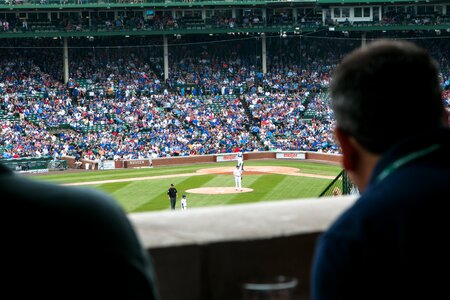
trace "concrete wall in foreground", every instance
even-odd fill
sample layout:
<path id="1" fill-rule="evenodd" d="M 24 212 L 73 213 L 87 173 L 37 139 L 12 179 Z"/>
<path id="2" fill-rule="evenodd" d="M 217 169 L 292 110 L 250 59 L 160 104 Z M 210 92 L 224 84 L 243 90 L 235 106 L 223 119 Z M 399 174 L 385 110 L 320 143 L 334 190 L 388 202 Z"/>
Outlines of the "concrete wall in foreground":
<path id="1" fill-rule="evenodd" d="M 297 277 L 299 284 L 295 292 L 295 299 L 309 299 L 310 269 L 315 245 L 317 238 L 341 212 L 353 203 L 355 197 L 336 197 L 330 198 L 282 201 L 226 206 L 198 208 L 185 211 L 171 211 L 131 214 L 130 218 L 138 232 L 142 242 L 151 254 L 159 282 L 159 288 L 163 300 L 188 300 L 241 299 L 242 293 L 241 285 L 249 279 L 267 276 L 282 275 Z"/>

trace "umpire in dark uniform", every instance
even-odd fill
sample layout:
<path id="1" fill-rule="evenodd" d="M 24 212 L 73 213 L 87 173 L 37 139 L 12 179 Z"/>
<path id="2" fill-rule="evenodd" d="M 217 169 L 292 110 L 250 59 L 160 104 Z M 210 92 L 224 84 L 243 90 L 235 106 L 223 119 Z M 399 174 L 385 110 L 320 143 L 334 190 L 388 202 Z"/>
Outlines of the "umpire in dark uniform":
<path id="1" fill-rule="evenodd" d="M 171 209 L 174 210 L 175 210 L 176 200 L 177 195 L 177 191 L 173 184 L 171 184 L 170 188 L 169 188 L 167 193 L 170 200 Z"/>

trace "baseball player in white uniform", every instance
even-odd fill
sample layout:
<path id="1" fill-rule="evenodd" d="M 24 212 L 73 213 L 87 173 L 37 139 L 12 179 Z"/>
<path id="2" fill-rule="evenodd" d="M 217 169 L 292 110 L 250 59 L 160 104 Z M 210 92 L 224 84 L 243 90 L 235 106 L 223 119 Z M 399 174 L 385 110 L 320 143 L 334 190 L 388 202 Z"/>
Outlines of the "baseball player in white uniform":
<path id="1" fill-rule="evenodd" d="M 244 170 L 243 167 L 244 163 L 243 150 L 241 150 L 237 155 L 237 163 L 239 167 L 242 171 Z"/>
<path id="2" fill-rule="evenodd" d="M 235 186 L 236 192 L 239 188 L 240 191 L 242 191 L 242 186 L 241 182 L 242 176 L 242 171 L 239 165 L 237 165 L 233 172 L 235 179 Z"/>
<path id="3" fill-rule="evenodd" d="M 187 202 L 186 195 L 182 195 L 181 202 L 181 208 L 182 210 L 186 210 L 187 208 Z"/>

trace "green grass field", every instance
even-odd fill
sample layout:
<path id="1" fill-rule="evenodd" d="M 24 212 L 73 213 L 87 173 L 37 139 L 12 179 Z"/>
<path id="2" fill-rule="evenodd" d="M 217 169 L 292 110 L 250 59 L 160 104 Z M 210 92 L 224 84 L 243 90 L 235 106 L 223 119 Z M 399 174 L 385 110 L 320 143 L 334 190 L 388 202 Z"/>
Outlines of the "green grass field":
<path id="1" fill-rule="evenodd" d="M 51 181 L 59 183 L 85 183 L 93 181 L 122 179 L 155 176 L 163 176 L 179 174 L 186 174 L 186 176 L 171 178 L 164 178 L 140 180 L 132 180 L 124 182 L 114 182 L 91 185 L 89 187 L 99 189 L 113 196 L 124 208 L 128 212 L 152 211 L 169 209 L 169 202 L 166 194 L 170 184 L 175 184 L 181 198 L 181 194 L 186 194 L 189 208 L 206 206 L 221 205 L 265 201 L 274 201 L 284 199 L 293 199 L 314 197 L 318 196 L 331 181 L 330 179 L 273 174 L 244 174 L 242 183 L 243 187 L 252 188 L 254 192 L 233 194 L 209 195 L 186 193 L 185 190 L 203 187 L 234 187 L 234 178 L 232 174 L 223 175 L 209 174 L 194 176 L 188 175 L 200 169 L 223 167 L 232 167 L 236 163 L 216 163 L 214 164 L 198 164 L 186 166 L 176 166 L 141 169 L 125 169 L 105 171 L 91 171 L 76 173 L 55 173 L 33 177 L 39 180 Z M 246 161 L 244 166 L 280 166 L 298 168 L 299 172 L 320 175 L 337 176 L 341 169 L 337 166 L 310 162 L 270 160 L 262 160 L 258 161 Z M 177 209 L 179 206 L 179 200 L 177 200 Z"/>

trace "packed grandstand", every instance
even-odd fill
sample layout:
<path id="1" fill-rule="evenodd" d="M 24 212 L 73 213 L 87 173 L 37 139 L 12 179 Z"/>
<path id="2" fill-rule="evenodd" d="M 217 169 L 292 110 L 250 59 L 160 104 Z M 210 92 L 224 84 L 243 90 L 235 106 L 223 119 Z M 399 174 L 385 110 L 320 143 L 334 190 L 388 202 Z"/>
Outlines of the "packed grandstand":
<path id="1" fill-rule="evenodd" d="M 361 38 L 347 33 L 334 33 L 328 28 L 307 34 L 267 34 L 267 72 L 263 72 L 261 53 L 261 33 L 169 36 L 169 78 L 164 79 L 163 49 L 161 36 L 107 37 L 69 38 L 69 79 L 64 83 L 62 54 L 63 44 L 62 38 L 2 39 L 0 50 L 0 150 L 4 159 L 13 158 L 51 156 L 56 158 L 67 156 L 90 159 L 130 159 L 223 153 L 236 151 L 299 150 L 338 153 L 339 149 L 333 137 L 333 118 L 327 90 L 333 70 L 344 54 L 361 45 Z M 441 69 L 441 80 L 445 105 L 450 108 L 450 46 L 448 35 L 425 31 L 411 32 L 377 32 L 367 36 L 367 40 L 385 37 L 408 38 L 428 49 L 438 62 Z M 123 27 L 140 28 L 147 26 L 168 29 L 186 25 L 185 17 L 178 19 L 166 16 L 149 22 L 140 17 L 108 19 L 97 19 L 85 25 L 82 20 L 58 19 L 52 26 L 68 31 L 78 31 L 87 26 L 100 26 L 107 31 Z M 209 22 L 216 27 L 252 27 L 263 21 L 254 16 L 238 19 L 217 15 Z M 33 30 L 29 24 L 18 19 L 3 23 L 2 31 Z M 400 15 L 386 14 L 382 20 L 386 23 L 404 22 Z M 300 20 L 309 26 L 323 26 L 320 20 L 309 18 Z M 283 19 L 284 15 L 275 15 L 266 22 L 277 24 L 290 21 Z M 442 21 L 426 17 L 409 20 L 417 24 Z M 410 89 L 415 87 L 399 86 L 398 89 Z"/>

